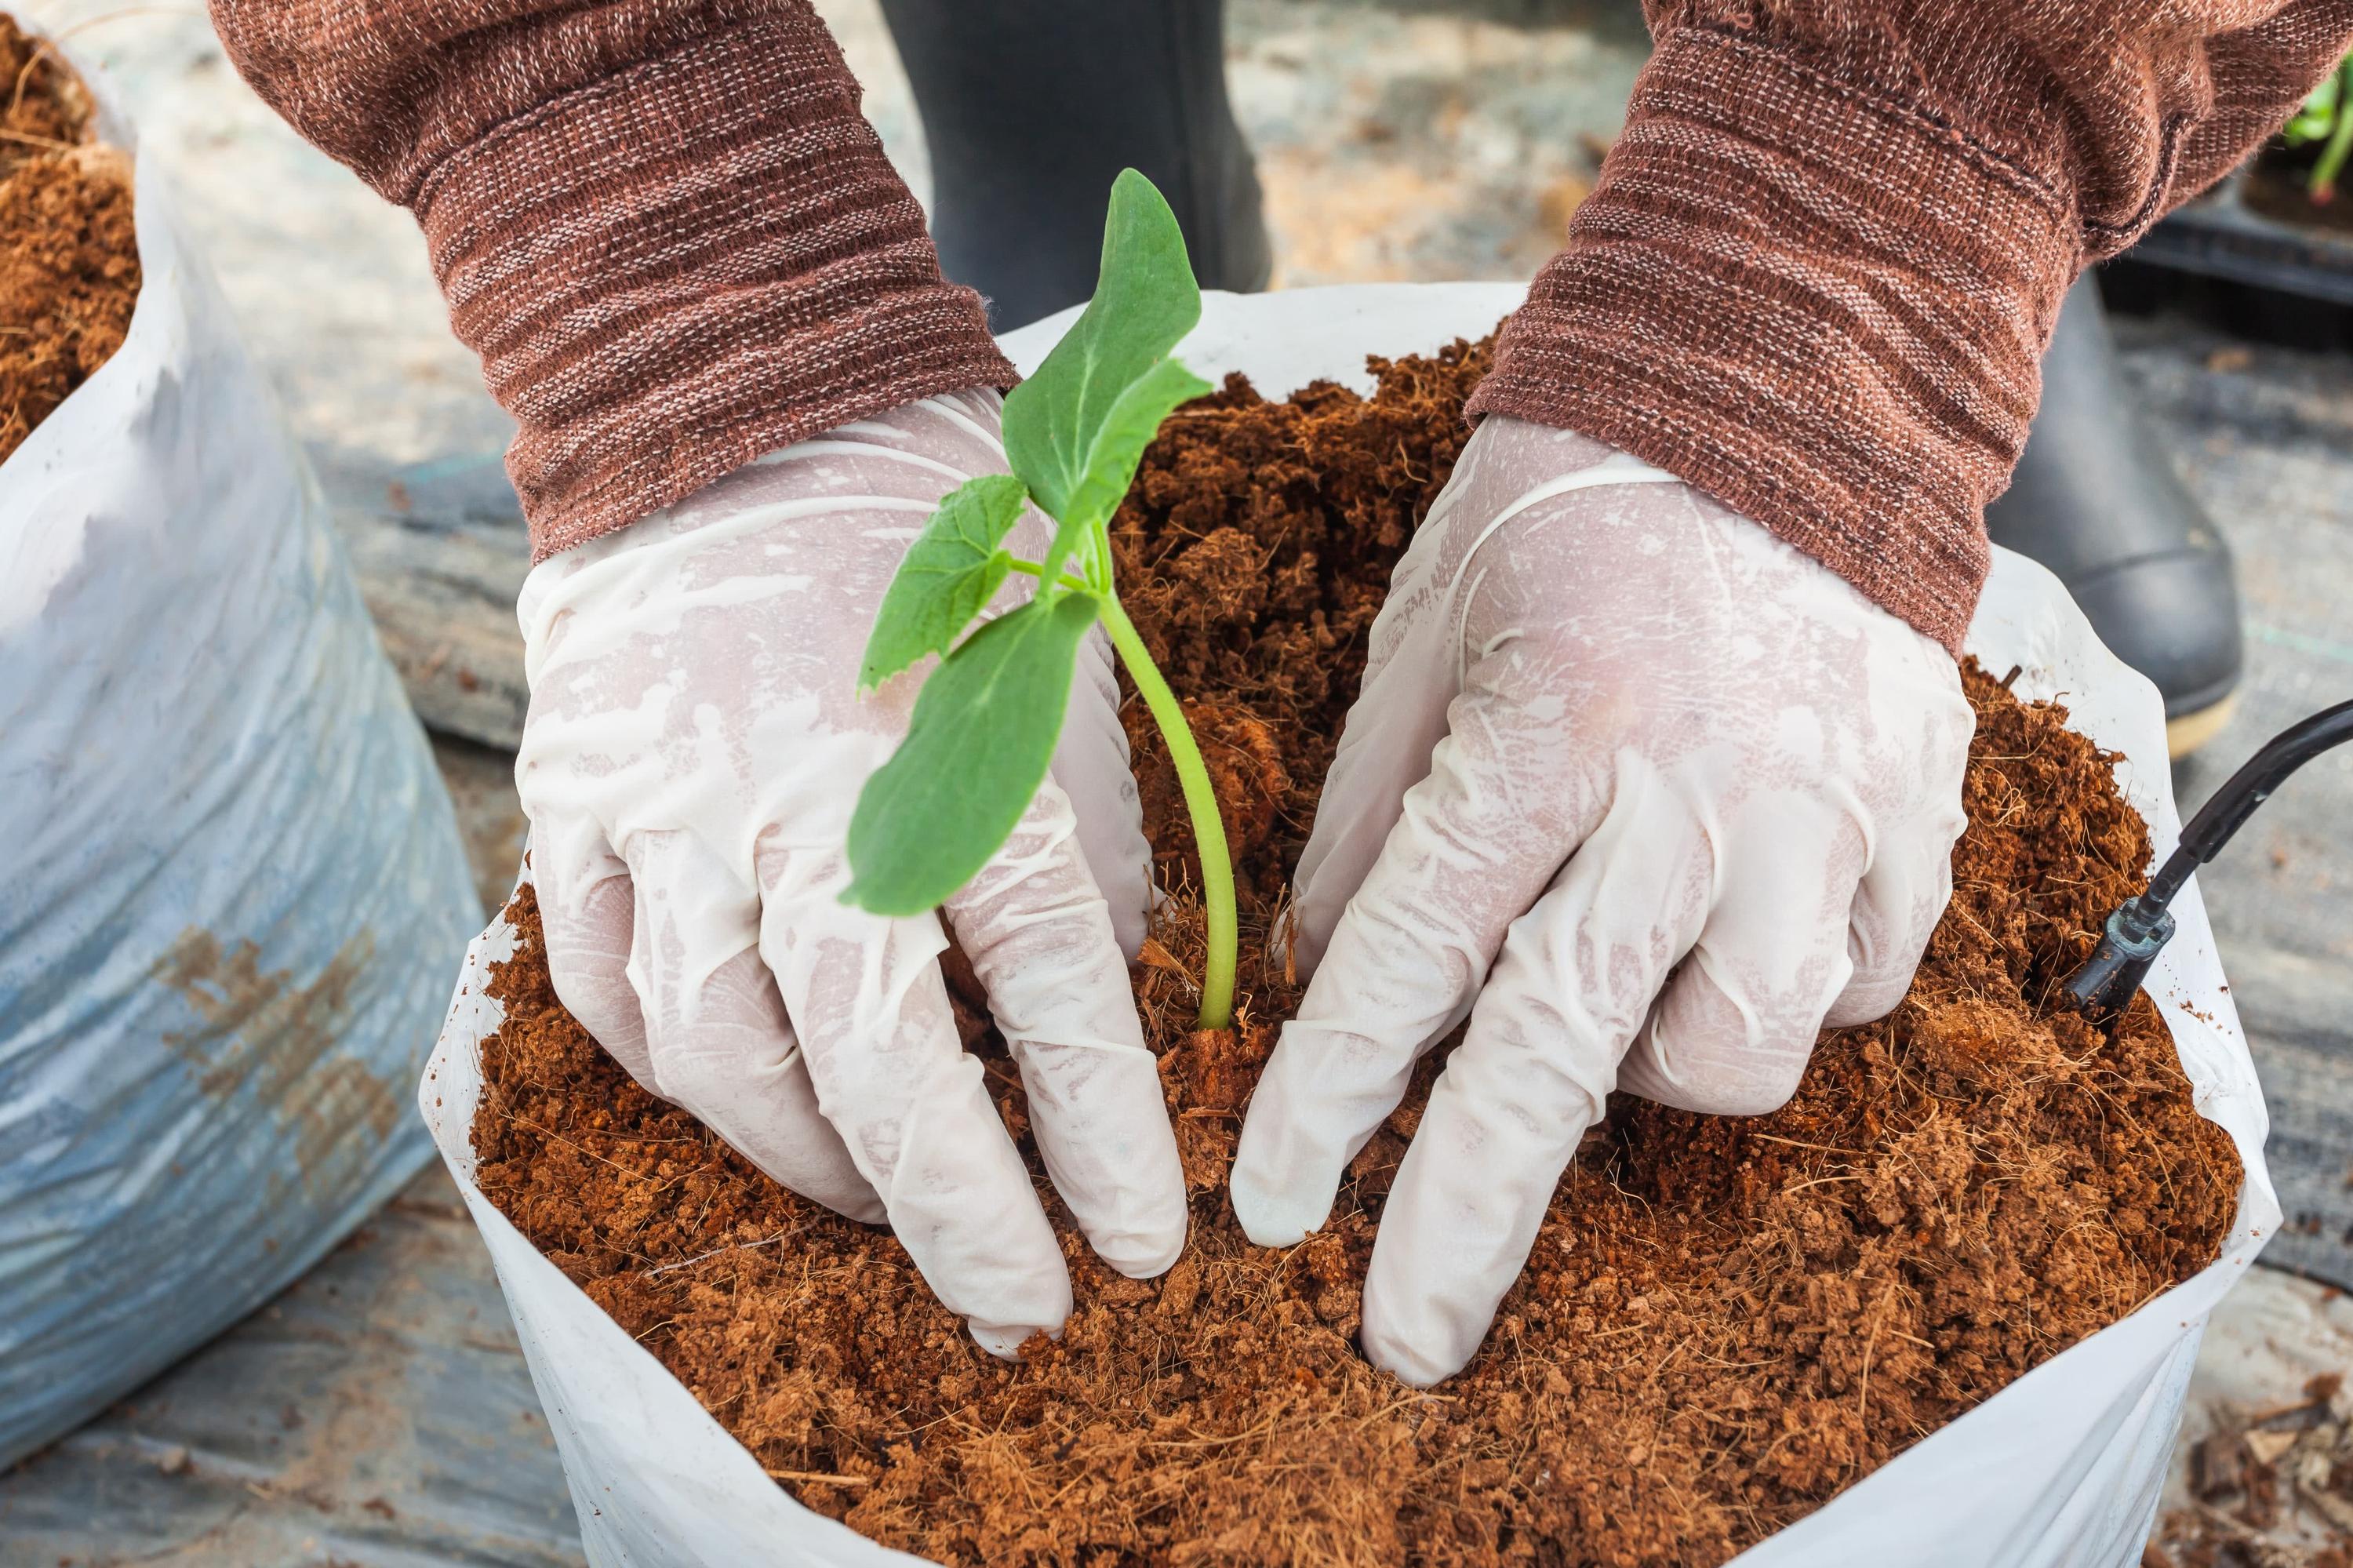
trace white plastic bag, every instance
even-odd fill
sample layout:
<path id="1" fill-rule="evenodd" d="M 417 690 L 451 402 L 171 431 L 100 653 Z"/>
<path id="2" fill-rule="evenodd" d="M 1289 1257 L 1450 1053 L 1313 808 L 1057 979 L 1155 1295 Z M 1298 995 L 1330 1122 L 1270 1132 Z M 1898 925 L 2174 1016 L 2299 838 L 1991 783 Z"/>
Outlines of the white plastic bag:
<path id="1" fill-rule="evenodd" d="M 2126 1568 L 2137 1563 L 2156 1507 L 2190 1366 L 2207 1314 L 2245 1269 L 2280 1214 L 2262 1159 L 2265 1108 L 2194 883 L 2173 906 L 2179 929 L 2147 981 L 2177 1039 L 2201 1111 L 2232 1135 L 2247 1172 L 2237 1221 L 2220 1260 L 2194 1278 L 2024 1376 L 1789 1529 L 1741 1556 L 1741 1568 Z M 910 1561 L 797 1505 L 679 1383 L 513 1229 L 475 1187 L 469 1127 L 480 1088 L 479 1042 L 497 1025 L 497 1007 L 481 997 L 488 965 L 512 953 L 512 930 L 496 922 L 473 946 L 422 1097 L 426 1116 L 489 1245 L 561 1450 L 590 1562 L 605 1568 L 733 1568 L 743 1563 L 872 1565 Z M 1208 295 L 1202 323 L 1178 353 L 1204 376 L 1242 370 L 1271 398 L 1323 376 L 1369 391 L 1364 355 L 1422 352 L 1487 331 L 1520 300 L 1519 285 L 1346 286 L 1257 296 Z M 2023 667 L 2012 688 L 2027 698 L 2064 696 L 2077 728 L 2129 758 L 2119 778 L 2164 854 L 2178 838 L 2160 702 L 2153 687 L 2106 653 L 2054 577 L 2021 557 L 2000 551 L 1969 644 L 1989 668 Z M 1068 323 L 1069 312 L 1009 335 L 1004 345 L 1018 366 L 1033 367 Z"/>
<path id="2" fill-rule="evenodd" d="M 425 1063 L 450 964 L 480 918 L 451 808 L 423 736 L 378 645 L 308 467 L 244 354 L 224 302 L 177 228 L 163 178 L 141 161 L 133 183 L 142 285 L 125 344 L 0 466 L 0 1468 L 60 1434 L 262 1303 L 357 1225 L 430 1156 L 405 1102 Z M 128 151 L 128 126 L 105 113 L 103 139 Z"/>

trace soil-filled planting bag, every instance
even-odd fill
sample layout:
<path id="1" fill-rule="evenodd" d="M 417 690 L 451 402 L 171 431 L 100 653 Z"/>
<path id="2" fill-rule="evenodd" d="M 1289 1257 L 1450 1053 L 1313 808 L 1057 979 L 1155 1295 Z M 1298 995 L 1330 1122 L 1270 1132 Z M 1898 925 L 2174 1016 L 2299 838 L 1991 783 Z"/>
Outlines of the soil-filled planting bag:
<path id="1" fill-rule="evenodd" d="M 179 228 L 160 172 L 143 160 L 128 175 L 141 281 L 125 339 L 0 462 L 0 1467 L 54 1438 L 265 1301 L 350 1232 L 431 1156 L 405 1105 L 430 1046 L 451 962 L 480 918 L 449 803 L 423 735 L 377 642 L 312 477 L 242 347 L 224 301 Z M 121 192 L 130 127 L 101 107 L 96 128 Z"/>
<path id="2" fill-rule="evenodd" d="M 2235 1218 L 2213 1264 L 2021 1376 L 1736 1561 L 1746 1568 L 1885 1564 L 2051 1568 L 2136 1564 L 2153 1517 L 2204 1319 L 2250 1263 L 2280 1213 L 2262 1162 L 2265 1109 L 2194 885 L 2175 905 L 2180 930 L 2150 975 L 2147 988 L 2172 1034 L 2199 1112 L 2227 1134 L 2245 1171 Z M 527 1240 L 477 1187 L 471 1128 L 483 1091 L 482 1043 L 501 1022 L 490 969 L 516 951 L 517 930 L 501 918 L 474 943 L 420 1097 L 427 1120 L 488 1243 L 565 1465 L 590 1561 L 602 1565 L 873 1564 L 911 1560 L 797 1504 L 665 1368 Z M 1202 323 L 1178 354 L 1205 376 L 1244 372 L 1266 397 L 1278 398 L 1318 377 L 1366 387 L 1365 355 L 1423 353 L 1488 332 L 1519 300 L 1512 285 L 1392 285 L 1206 298 Z M 2116 783 L 2147 821 L 2159 857 L 2179 837 L 2156 691 L 2107 653 L 2053 577 L 2023 558 L 1999 551 L 1968 650 L 2022 699 L 2063 698 L 2071 726 L 2121 757 Z M 1067 314 L 1009 335 L 1005 347 L 1020 366 L 1033 368 L 1068 324 Z"/>

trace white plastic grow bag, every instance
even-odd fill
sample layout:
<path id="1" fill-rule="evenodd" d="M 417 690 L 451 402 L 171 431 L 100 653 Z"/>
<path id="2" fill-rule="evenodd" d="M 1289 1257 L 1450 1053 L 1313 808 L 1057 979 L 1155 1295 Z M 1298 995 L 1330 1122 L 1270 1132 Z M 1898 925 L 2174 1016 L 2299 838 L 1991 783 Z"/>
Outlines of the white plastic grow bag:
<path id="1" fill-rule="evenodd" d="M 142 284 L 125 344 L 0 464 L 0 1468 L 78 1423 L 265 1301 L 344 1236 L 430 1158 L 430 1141 L 406 1112 L 446 996 L 447 969 L 481 917 L 451 809 L 423 735 L 378 644 L 309 469 L 243 350 L 225 302 L 181 232 L 161 173 L 138 161 L 133 191 Z M 102 111 L 104 140 L 130 151 L 128 123 Z"/>
<path id="2" fill-rule="evenodd" d="M 2138 1562 L 2158 1498 L 2191 1364 L 2208 1313 L 2246 1268 L 2280 1214 L 2262 1159 L 2265 1107 L 2194 882 L 2174 906 L 2180 929 L 2148 979 L 2195 1086 L 2198 1107 L 2232 1135 L 2247 1171 L 2237 1223 L 2217 1264 L 2011 1384 L 1792 1527 L 1742 1555 L 1738 1568 L 2128 1568 Z M 479 1041 L 497 1024 L 497 1007 L 482 999 L 487 966 L 512 952 L 512 931 L 496 921 L 473 946 L 421 1099 L 427 1118 L 488 1243 L 567 1471 L 589 1560 L 602 1568 L 733 1568 L 744 1564 L 871 1565 L 911 1561 L 796 1504 L 665 1370 L 533 1248 L 475 1188 L 468 1127 L 480 1090 Z M 1486 332 L 1519 301 L 1518 285 L 1350 286 L 1258 296 L 1212 295 L 1182 357 L 1207 376 L 1240 369 L 1274 397 L 1323 376 L 1369 389 L 1363 356 L 1423 351 Z M 2077 728 L 2126 757 L 2120 782 L 2150 821 L 2160 856 L 2178 838 L 2160 703 L 2152 686 L 2108 655 L 2053 577 L 2023 558 L 2001 551 L 1968 641 L 1989 668 L 2022 667 L 2013 688 L 2029 698 L 2064 696 Z M 1034 366 L 1068 323 L 1068 313 L 1009 335 L 1005 347 L 1024 368 Z"/>

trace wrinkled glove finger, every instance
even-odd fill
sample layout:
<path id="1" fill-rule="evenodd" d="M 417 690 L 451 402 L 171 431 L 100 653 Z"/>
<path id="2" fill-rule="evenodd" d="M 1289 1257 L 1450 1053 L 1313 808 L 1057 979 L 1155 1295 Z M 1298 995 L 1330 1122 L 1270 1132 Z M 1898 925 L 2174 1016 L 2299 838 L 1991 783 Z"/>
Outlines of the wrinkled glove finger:
<path id="1" fill-rule="evenodd" d="M 1950 671 L 1936 669 L 1927 683 L 1919 705 L 1930 731 L 1916 747 L 1917 799 L 1887 814 L 1871 864 L 1861 879 L 1850 918 L 1849 952 L 1852 973 L 1826 1016 L 1831 1027 L 1846 1027 L 1883 1017 L 1904 999 L 1922 955 L 1952 897 L 1952 849 L 1968 825 L 1960 792 L 1975 717 Z"/>
<path id="2" fill-rule="evenodd" d="M 1461 1043 L 1439 1077 L 1385 1205 L 1364 1293 L 1362 1340 L 1368 1358 L 1409 1383 L 1425 1387 L 1461 1369 L 1485 1336 L 1498 1303 L 1522 1270 L 1560 1176 L 1587 1129 L 1600 1115 L 1619 1062 L 1672 964 L 1699 932 L 1711 875 L 1709 845 L 1698 821 L 1665 792 L 1627 790 L 1622 780 L 1619 800 L 1534 909 L 1514 923 Z"/>
<path id="3" fill-rule="evenodd" d="M 1884 845 L 1880 862 L 1861 880 L 1852 911 L 1847 943 L 1851 972 L 1848 981 L 1827 1012 L 1825 1023 L 1841 1029 L 1883 1018 L 1904 1000 L 1926 945 L 1951 898 L 1951 848 L 1958 832 L 1947 832 L 1943 823 L 1929 823 Z"/>
<path id="4" fill-rule="evenodd" d="M 639 998 L 628 974 L 636 922 L 636 894 L 625 863 L 607 848 L 601 827 L 585 820 L 533 824 L 532 863 L 550 979 L 558 1001 L 644 1090 L 665 1098 L 652 1070 Z"/>
<path id="5" fill-rule="evenodd" d="M 1119 717 L 1120 695 L 1114 673 L 1114 654 L 1107 634 L 1098 625 L 1081 645 L 1071 696 L 1050 773 L 1076 815 L 1077 845 L 1107 907 L 1120 954 L 1130 959 L 1139 952 L 1148 930 L 1152 904 L 1152 853 L 1143 831 L 1140 797 L 1132 769 L 1126 734 Z"/>
<path id="6" fill-rule="evenodd" d="M 1369 672 L 1350 712 L 1320 797 L 1310 838 L 1294 875 L 1286 935 L 1295 972 L 1311 978 L 1320 969 L 1350 900 L 1372 873 L 1402 814 L 1408 792 L 1429 775 L 1434 752 L 1447 732 L 1447 709 L 1457 690 L 1453 673 L 1443 657 L 1441 618 L 1433 614 L 1409 625 L 1404 637 L 1419 646 Z"/>
<path id="7" fill-rule="evenodd" d="M 755 851 L 762 897 L 760 947 L 797 1033 L 818 1101 L 867 1182 L 881 1195 L 891 1226 L 934 1292 L 993 1354 L 1010 1357 L 1032 1332 L 1059 1333 L 1071 1310 L 1071 1286 L 1060 1252 L 1029 1177 L 987 1091 L 981 1063 L 960 1047 L 937 959 L 946 946 L 935 916 L 884 920 L 839 902 L 849 875 L 839 840 L 798 843 L 772 830 Z"/>
<path id="8" fill-rule="evenodd" d="M 1569 776 L 1570 762 L 1547 756 L 1532 769 L 1519 751 L 1544 743 L 1514 703 L 1476 684 L 1451 705 L 1451 733 L 1435 748 L 1430 774 L 1410 790 L 1378 861 L 1348 905 L 1296 1017 L 1287 1023 L 1253 1094 L 1229 1184 L 1236 1214 L 1249 1236 L 1261 1245 L 1291 1245 L 1324 1223 L 1345 1167 L 1401 1098 L 1415 1061 L 1464 1016 L 1512 922 L 1534 902 L 1578 841 L 1599 794 Z M 1529 800 L 1515 777 L 1546 792 L 1542 803 Z"/>
<path id="9" fill-rule="evenodd" d="M 1846 989 L 1852 967 L 1848 943 L 1850 916 L 1865 852 L 1862 828 L 1839 800 L 1770 791 L 1752 799 L 1717 846 L 1717 895 L 1697 940 L 1659 998 L 1619 1073 L 1620 1088 L 1681 1109 L 1717 1115 L 1765 1115 L 1794 1096 L 1831 1001 Z"/>
<path id="10" fill-rule="evenodd" d="M 1459 673 L 1447 654 L 1448 614 L 1440 600 L 1442 544 L 1452 491 L 1443 493 L 1393 571 L 1390 590 L 1368 634 L 1366 668 L 1322 789 L 1309 839 L 1293 877 L 1293 901 L 1276 935 L 1287 942 L 1297 974 L 1312 978 L 1326 954 L 1345 908 L 1370 874 L 1402 812 L 1405 794 L 1429 773 L 1433 751 L 1447 731 L 1447 707 L 1459 690 Z"/>
<path id="11" fill-rule="evenodd" d="M 945 906 L 945 913 L 989 998 L 992 1012 L 1023 1075 L 1030 1123 L 1050 1176 L 1098 1255 L 1133 1278 L 1155 1277 L 1174 1263 L 1184 1244 L 1187 1220 L 1184 1180 L 1155 1057 L 1145 1044 L 1128 976 L 1103 898 L 1079 851 L 1071 804 L 1050 780 L 997 857 Z"/>
<path id="12" fill-rule="evenodd" d="M 1470 678 L 1471 665 L 1492 665 L 1499 650 L 1522 640 L 1546 615 L 1525 616 L 1530 585 L 1564 587 L 1550 550 L 1526 554 L 1525 544 L 1584 503 L 1577 493 L 1659 484 L 1683 490 L 1672 476 L 1580 435 L 1496 416 L 1489 426 L 1516 432 L 1506 443 L 1473 437 L 1404 556 L 1369 639 L 1367 669 L 1358 701 L 1351 708 L 1294 882 L 1295 904 L 1285 928 L 1301 973 L 1314 971 L 1349 900 L 1380 855 L 1405 791 L 1427 773 L 1433 747 L 1446 731 L 1446 705 Z M 1531 667 L 1520 672 L 1523 695 L 1539 702 L 1560 695 L 1562 683 L 1545 684 Z M 1536 660 L 1557 660 L 1562 649 L 1535 649 Z"/>
<path id="13" fill-rule="evenodd" d="M 627 855 L 637 893 L 637 938 L 629 967 L 647 1024 L 648 1054 L 659 1092 L 691 1112 L 741 1154 L 786 1188 L 863 1223 L 880 1222 L 883 1206 L 823 1114 L 781 998 L 757 951 L 758 905 L 716 854 L 684 832 L 642 832 L 628 840 Z"/>

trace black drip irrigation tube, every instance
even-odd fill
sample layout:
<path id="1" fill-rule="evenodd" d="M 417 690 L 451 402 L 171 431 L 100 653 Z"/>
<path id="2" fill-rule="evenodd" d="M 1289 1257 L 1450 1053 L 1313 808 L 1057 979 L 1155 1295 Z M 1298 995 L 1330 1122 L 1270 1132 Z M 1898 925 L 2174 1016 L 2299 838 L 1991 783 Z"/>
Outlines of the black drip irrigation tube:
<path id="1" fill-rule="evenodd" d="M 2158 954 L 2175 933 L 2176 923 L 2168 907 L 2199 865 L 2211 862 L 2243 823 L 2292 773 L 2320 754 L 2353 739 L 2353 700 L 2323 710 L 2275 736 L 2222 785 L 2184 828 L 2179 846 L 2157 870 L 2145 892 L 2129 899 L 2107 917 L 2102 939 L 2087 962 L 2067 981 L 2063 991 L 2078 1011 L 2095 1019 L 2118 1013 L 2130 1002 Z"/>

